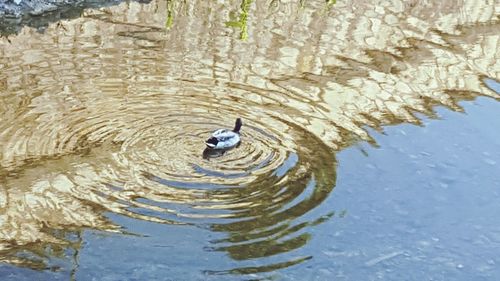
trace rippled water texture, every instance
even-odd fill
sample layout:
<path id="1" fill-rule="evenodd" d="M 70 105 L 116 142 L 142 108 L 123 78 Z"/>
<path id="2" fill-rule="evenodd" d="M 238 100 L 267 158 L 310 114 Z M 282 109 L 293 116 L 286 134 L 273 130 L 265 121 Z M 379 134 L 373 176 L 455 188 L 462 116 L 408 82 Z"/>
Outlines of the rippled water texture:
<path id="1" fill-rule="evenodd" d="M 294 251 L 307 243 L 315 226 L 335 215 L 332 211 L 304 218 L 330 195 L 336 183 L 336 152 L 362 140 L 374 143 L 367 130 L 407 122 L 420 125 L 419 116 L 434 116 L 433 108 L 438 105 L 461 112 L 458 102 L 482 96 L 499 97 L 484 84 L 484 78 L 500 79 L 499 50 L 500 11 L 496 1 L 394 1 L 338 1 L 325 6 L 325 1 L 204 1 L 153 1 L 147 4 L 132 2 L 106 8 L 86 10 L 81 17 L 50 24 L 43 33 L 26 27 L 18 34 L 0 40 L 0 260 L 7 263 L 42 269 L 50 266 L 49 260 L 81 247 L 81 233 L 88 228 L 134 236 L 106 214 L 117 214 L 134 219 L 225 234 L 223 238 L 206 241 L 205 251 L 223 251 L 236 261 L 253 260 L 253 266 L 205 269 L 209 274 L 231 273 L 242 274 L 271 271 L 303 262 L 315 254 L 293 255 Z M 239 147 L 221 154 L 204 152 L 204 140 L 218 127 L 232 127 L 237 116 L 243 119 L 242 142 Z M 291 253 L 278 261 L 258 261 L 282 253 Z"/>

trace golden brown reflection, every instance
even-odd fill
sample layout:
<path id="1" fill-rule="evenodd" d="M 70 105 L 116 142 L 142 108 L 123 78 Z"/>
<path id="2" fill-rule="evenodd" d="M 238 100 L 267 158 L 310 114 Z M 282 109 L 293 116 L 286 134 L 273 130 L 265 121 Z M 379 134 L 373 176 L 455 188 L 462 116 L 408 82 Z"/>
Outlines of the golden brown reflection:
<path id="1" fill-rule="evenodd" d="M 86 11 L 81 18 L 50 25 L 43 34 L 26 27 L 18 35 L 0 39 L 0 186 L 0 259 L 6 262 L 34 267 L 33 258 L 19 256 L 19 252 L 27 250 L 38 256 L 48 256 L 36 250 L 51 245 L 74 247 L 65 235 L 85 227 L 117 232 L 121 229 L 102 214 L 106 211 L 153 222 L 185 225 L 208 226 L 212 231 L 228 233 L 226 239 L 213 241 L 211 250 L 226 251 L 235 260 L 256 259 L 289 252 L 305 245 L 310 237 L 307 229 L 333 215 L 325 214 L 311 221 L 299 221 L 302 216 L 316 207 L 329 195 L 335 184 L 335 152 L 359 140 L 370 140 L 366 127 L 380 129 L 385 125 L 407 122 L 419 124 L 417 112 L 432 116 L 434 106 L 439 105 L 460 111 L 459 102 L 481 95 L 499 98 L 482 83 L 484 77 L 499 78 L 499 15 L 492 3 L 469 0 L 432 3 L 393 1 L 342 1 L 329 8 L 319 1 L 282 1 L 269 7 L 264 1 L 244 1 L 232 4 L 210 1 L 154 1 L 149 4 L 125 3 L 112 7 Z M 237 116 L 245 121 L 242 145 L 220 157 L 203 157 L 204 139 L 214 128 L 230 126 Z M 309 258 L 292 256 L 278 264 L 230 269 L 225 273 L 247 273 L 272 270 L 298 263 Z"/>

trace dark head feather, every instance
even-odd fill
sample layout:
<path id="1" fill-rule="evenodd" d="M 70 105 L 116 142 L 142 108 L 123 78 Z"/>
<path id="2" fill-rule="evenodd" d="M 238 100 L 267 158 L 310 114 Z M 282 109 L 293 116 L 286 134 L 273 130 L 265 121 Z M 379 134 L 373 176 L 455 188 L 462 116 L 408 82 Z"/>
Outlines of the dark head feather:
<path id="1" fill-rule="evenodd" d="M 241 118 L 237 118 L 235 124 L 235 128 L 234 126 L 233 132 L 238 133 L 239 133 L 240 129 L 242 125 L 242 121 Z"/>

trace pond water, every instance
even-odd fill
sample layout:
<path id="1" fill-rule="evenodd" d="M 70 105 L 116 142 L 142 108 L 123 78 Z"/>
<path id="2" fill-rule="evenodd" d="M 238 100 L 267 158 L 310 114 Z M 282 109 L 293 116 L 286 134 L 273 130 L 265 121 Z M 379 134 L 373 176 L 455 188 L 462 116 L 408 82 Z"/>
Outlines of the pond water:
<path id="1" fill-rule="evenodd" d="M 81 15 L 34 28 L 26 26 L 0 41 L 0 276 L 13 280 L 455 280 L 494 280 L 500 278 L 500 229 L 497 214 L 500 209 L 500 103 L 499 8 L 494 1 L 441 1 L 437 4 L 418 1 L 242 1 L 168 1 L 134 2 L 83 10 Z M 206 152 L 204 141 L 215 128 L 232 127 L 237 116 L 243 118 L 242 143 L 236 148 L 222 153 Z"/>

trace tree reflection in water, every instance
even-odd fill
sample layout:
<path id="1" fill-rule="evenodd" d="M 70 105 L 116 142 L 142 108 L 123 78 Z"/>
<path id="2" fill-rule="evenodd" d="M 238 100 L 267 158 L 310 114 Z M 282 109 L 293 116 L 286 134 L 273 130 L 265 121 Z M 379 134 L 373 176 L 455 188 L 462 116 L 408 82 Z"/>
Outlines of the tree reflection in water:
<path id="1" fill-rule="evenodd" d="M 433 116 L 433 108 L 440 105 L 460 112 L 459 102 L 482 96 L 499 97 L 483 84 L 486 77 L 499 77 L 498 18 L 491 5 L 464 0 L 412 5 L 397 0 L 385 3 L 358 1 L 340 2 L 325 10 L 323 1 L 306 1 L 302 7 L 294 2 L 283 2 L 271 8 L 258 1 L 232 5 L 208 1 L 170 3 L 159 1 L 143 4 L 132 2 L 102 9 L 86 10 L 82 17 L 49 26 L 43 34 L 26 27 L 16 35 L 0 41 L 0 116 L 3 121 L 0 125 L 0 257 L 5 262 L 44 270 L 51 259 L 62 257 L 67 249 L 78 253 L 82 229 L 89 228 L 121 233 L 120 226 L 106 218 L 105 211 L 158 223 L 205 227 L 214 232 L 227 233 L 227 238 L 211 241 L 207 250 L 227 252 L 232 259 L 240 261 L 290 253 L 283 262 L 218 271 L 207 269 L 211 273 L 249 273 L 273 270 L 302 262 L 313 255 L 294 257 L 293 252 L 307 243 L 313 226 L 333 216 L 333 211 L 309 220 L 303 219 L 304 215 L 318 206 L 330 195 L 336 180 L 336 152 L 359 141 L 373 142 L 366 127 L 382 130 L 384 126 L 408 122 L 420 125 L 418 114 Z M 243 144 L 219 157 L 202 153 L 204 139 L 214 129 L 229 123 L 240 115 L 250 125 L 242 132 Z M 229 13 L 240 14 L 237 29 L 227 17 Z"/>

